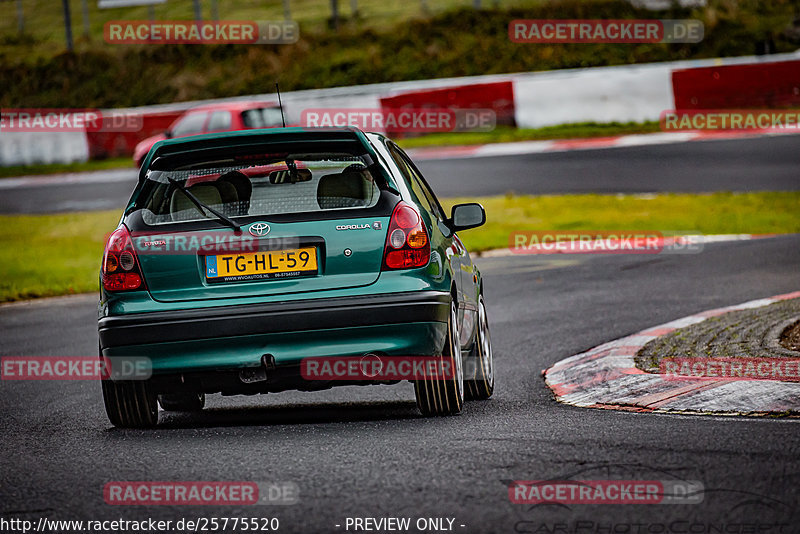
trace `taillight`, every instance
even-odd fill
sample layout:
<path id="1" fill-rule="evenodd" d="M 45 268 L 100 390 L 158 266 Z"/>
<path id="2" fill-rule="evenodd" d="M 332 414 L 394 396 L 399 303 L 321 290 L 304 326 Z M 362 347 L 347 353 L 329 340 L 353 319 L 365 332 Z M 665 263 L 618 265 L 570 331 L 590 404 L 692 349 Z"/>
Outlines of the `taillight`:
<path id="1" fill-rule="evenodd" d="M 413 207 L 404 202 L 399 202 L 394 210 L 389 224 L 384 252 L 384 259 L 383 270 L 415 268 L 427 265 L 430 257 L 430 240 L 420 215 Z"/>
<path id="2" fill-rule="evenodd" d="M 109 237 L 106 244 L 101 271 L 102 283 L 105 290 L 112 291 L 125 291 L 138 289 L 144 286 L 138 260 L 128 229 L 124 226 L 120 226 Z"/>

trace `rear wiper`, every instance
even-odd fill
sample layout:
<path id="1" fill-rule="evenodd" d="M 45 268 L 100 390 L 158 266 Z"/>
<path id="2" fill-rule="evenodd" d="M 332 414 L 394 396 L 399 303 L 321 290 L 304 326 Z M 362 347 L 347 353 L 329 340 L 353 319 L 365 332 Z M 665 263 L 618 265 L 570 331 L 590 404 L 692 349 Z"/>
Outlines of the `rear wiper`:
<path id="1" fill-rule="evenodd" d="M 179 190 L 194 204 L 195 204 L 204 216 L 209 217 L 204 210 L 207 210 L 217 217 L 219 221 L 237 231 L 241 231 L 241 227 L 234 221 L 228 217 L 207 205 L 198 199 L 179 182 L 168 176 L 169 183 Z"/>

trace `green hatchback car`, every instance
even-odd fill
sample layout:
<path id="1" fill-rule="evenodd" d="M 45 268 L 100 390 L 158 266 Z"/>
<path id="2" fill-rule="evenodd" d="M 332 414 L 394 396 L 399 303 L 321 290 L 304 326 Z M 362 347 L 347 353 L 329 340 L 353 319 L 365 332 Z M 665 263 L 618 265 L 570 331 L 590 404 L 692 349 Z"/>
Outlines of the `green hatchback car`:
<path id="1" fill-rule="evenodd" d="M 485 212 L 479 204 L 457 204 L 448 217 L 417 167 L 395 143 L 383 136 L 354 129 L 320 130 L 282 128 L 213 134 L 157 142 L 143 161 L 138 182 L 117 229 L 107 239 L 100 276 L 99 331 L 100 357 L 108 362 L 147 360 L 147 374 L 131 377 L 117 374 L 101 383 L 109 421 L 119 427 L 151 427 L 158 423 L 158 410 L 201 411 L 207 394 L 239 395 L 295 390 L 314 391 L 342 385 L 414 382 L 418 409 L 426 416 L 459 414 L 466 399 L 488 399 L 494 390 L 493 360 L 481 274 L 456 233 L 485 223 Z"/>

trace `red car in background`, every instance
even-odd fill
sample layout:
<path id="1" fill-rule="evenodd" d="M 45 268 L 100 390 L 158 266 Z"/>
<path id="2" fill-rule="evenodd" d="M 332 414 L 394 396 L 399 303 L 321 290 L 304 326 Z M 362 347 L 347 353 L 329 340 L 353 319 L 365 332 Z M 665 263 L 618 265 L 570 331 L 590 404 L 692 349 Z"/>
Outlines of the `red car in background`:
<path id="1" fill-rule="evenodd" d="M 279 105 L 260 102 L 230 102 L 223 103 L 203 105 L 189 110 L 173 122 L 165 132 L 142 140 L 136 145 L 133 156 L 135 162 L 138 168 L 152 146 L 159 140 L 215 132 L 242 130 L 259 128 L 280 127 L 283 121 Z"/>

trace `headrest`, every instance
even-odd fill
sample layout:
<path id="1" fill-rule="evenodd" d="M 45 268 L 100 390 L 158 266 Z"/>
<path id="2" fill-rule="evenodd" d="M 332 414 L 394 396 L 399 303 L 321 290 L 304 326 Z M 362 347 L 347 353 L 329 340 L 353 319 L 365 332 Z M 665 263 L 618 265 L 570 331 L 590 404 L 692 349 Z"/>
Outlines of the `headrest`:
<path id="1" fill-rule="evenodd" d="M 200 211 L 197 207 L 182 191 L 175 189 L 172 194 L 170 202 L 170 213 L 173 221 L 180 220 L 186 220 L 192 218 L 186 214 L 179 213 L 189 210 L 194 210 L 200 213 Z M 220 191 L 215 183 L 200 183 L 186 189 L 203 203 L 215 207 L 223 203 Z"/>
<path id="2" fill-rule="evenodd" d="M 330 209 L 366 206 L 371 201 L 374 184 L 371 177 L 363 166 L 349 166 L 342 173 L 325 175 L 320 178 L 317 190 L 317 201 L 321 209 Z M 347 169 L 355 168 L 353 171 Z"/>
<path id="3" fill-rule="evenodd" d="M 237 192 L 238 200 L 250 200 L 252 193 L 252 184 L 250 178 L 242 172 L 237 170 L 231 170 L 219 177 L 218 182 L 221 183 L 228 183 L 234 186 Z"/>

